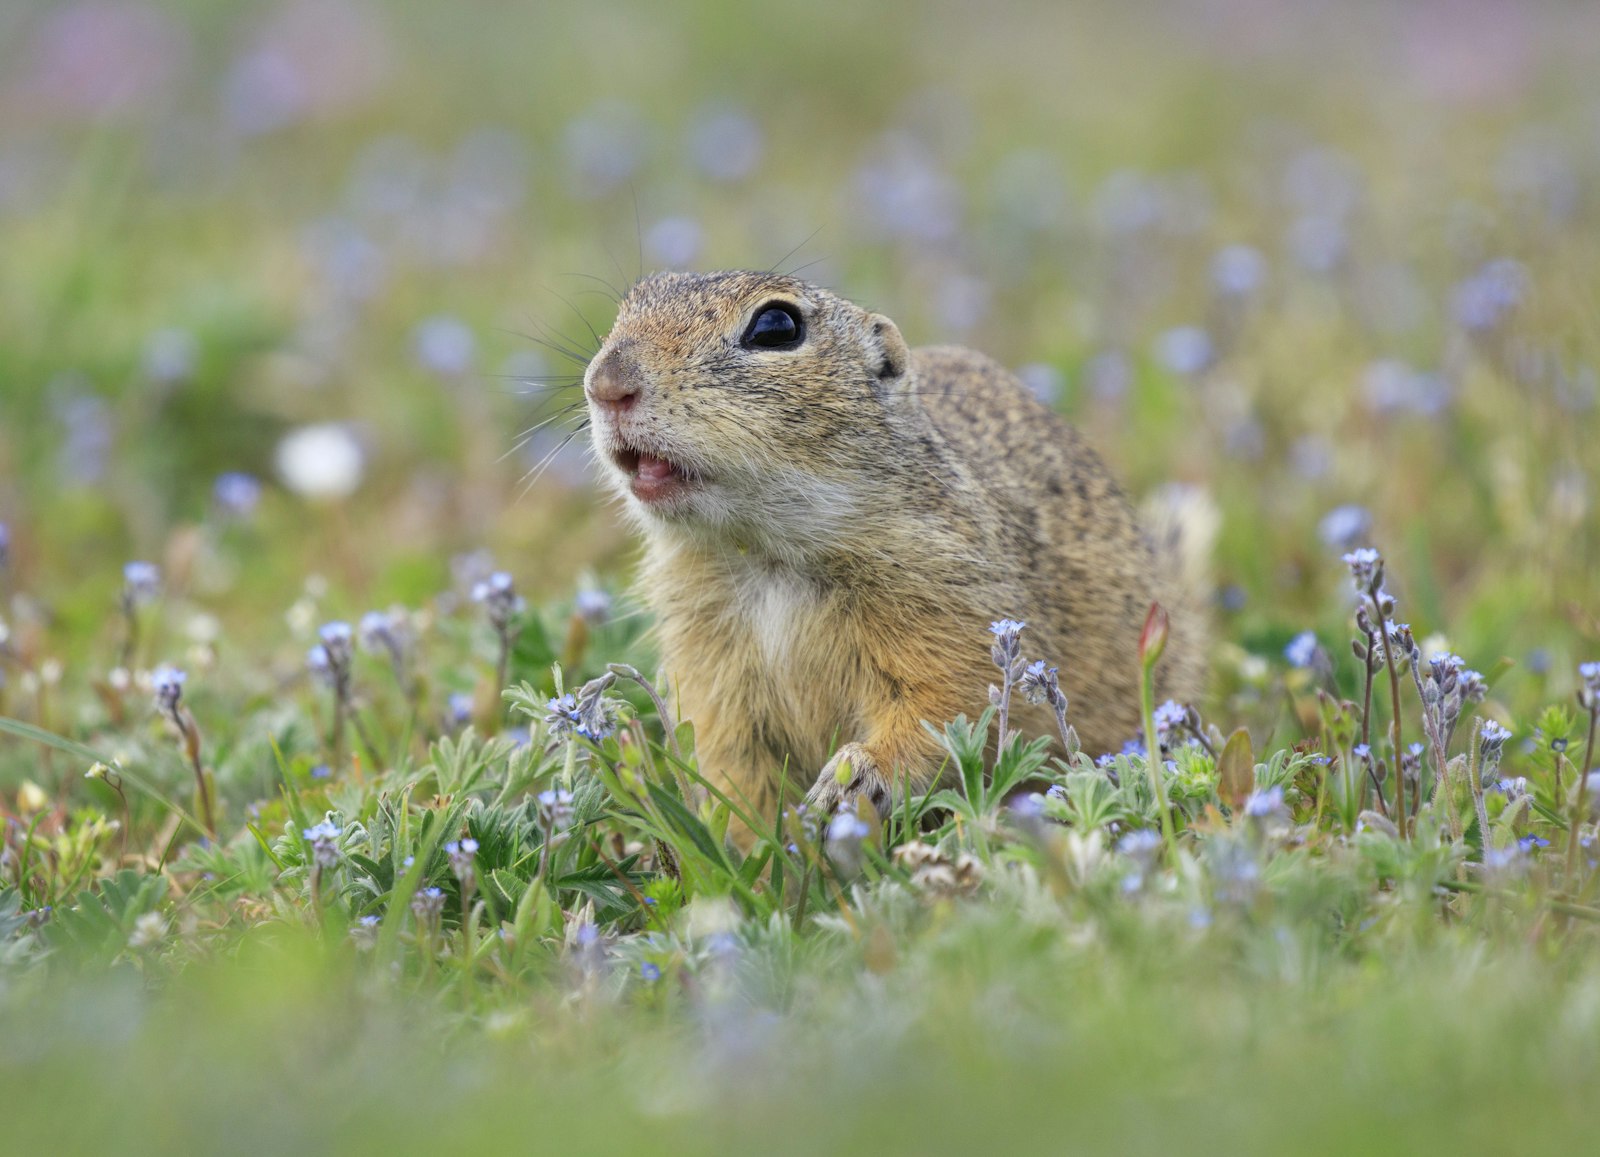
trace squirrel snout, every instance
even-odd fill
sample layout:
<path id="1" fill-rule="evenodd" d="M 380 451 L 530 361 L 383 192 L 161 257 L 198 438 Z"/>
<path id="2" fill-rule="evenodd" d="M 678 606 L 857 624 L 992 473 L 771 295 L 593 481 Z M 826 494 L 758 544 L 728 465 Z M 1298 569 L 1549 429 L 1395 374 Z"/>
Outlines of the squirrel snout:
<path id="1" fill-rule="evenodd" d="M 631 408 L 643 391 L 644 377 L 637 363 L 620 345 L 608 351 L 600 357 L 590 369 L 585 385 L 586 392 L 591 400 L 602 409 L 620 414 Z"/>

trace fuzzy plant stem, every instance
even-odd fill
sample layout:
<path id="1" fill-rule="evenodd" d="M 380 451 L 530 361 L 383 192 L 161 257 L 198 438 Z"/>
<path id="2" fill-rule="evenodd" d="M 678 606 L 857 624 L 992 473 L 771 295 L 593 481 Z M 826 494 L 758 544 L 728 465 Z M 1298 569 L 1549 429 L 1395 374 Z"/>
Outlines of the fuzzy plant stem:
<path id="1" fill-rule="evenodd" d="M 1376 666 L 1374 660 L 1374 639 L 1370 634 L 1367 638 L 1367 649 L 1364 661 L 1364 681 L 1362 715 L 1362 744 L 1370 748 L 1370 727 Z M 1377 760 L 1368 760 L 1367 769 L 1382 813 L 1386 816 L 1391 816 L 1389 805 L 1383 791 L 1382 783 L 1378 776 Z M 1404 769 L 1397 763 L 1393 768 L 1397 784 L 1404 778 Z"/>
<path id="2" fill-rule="evenodd" d="M 118 665 L 131 673 L 136 656 L 140 639 L 140 624 L 138 607 L 132 598 L 126 595 L 122 599 L 122 610 L 126 626 L 126 630 Z"/>
<path id="3" fill-rule="evenodd" d="M 323 869 L 320 863 L 313 862 L 310 880 L 310 890 L 312 910 L 316 926 L 320 934 L 323 927 L 324 919 L 324 910 L 322 896 L 322 883 Z"/>
<path id="4" fill-rule="evenodd" d="M 1138 650 L 1140 678 L 1141 712 L 1145 737 L 1146 763 L 1153 794 L 1158 806 L 1163 837 L 1169 856 L 1176 856 L 1176 838 L 1162 777 L 1162 763 L 1154 716 L 1155 693 L 1154 680 L 1155 668 L 1165 648 L 1169 629 L 1169 614 L 1157 603 L 1152 603 L 1139 639 Z"/>
<path id="5" fill-rule="evenodd" d="M 1393 644 L 1388 627 L 1388 621 L 1377 593 L 1376 579 L 1367 593 L 1377 618 L 1378 634 L 1384 645 L 1385 665 L 1388 670 L 1391 693 L 1391 714 L 1390 733 L 1392 753 L 1391 767 L 1396 770 L 1396 821 L 1402 838 L 1408 838 L 1408 818 L 1405 787 L 1401 756 L 1402 748 L 1402 720 L 1399 673 Z"/>
<path id="6" fill-rule="evenodd" d="M 218 836 L 213 804 L 203 765 L 201 740 L 198 727 L 186 707 L 174 701 L 167 709 L 172 723 L 181 738 L 184 752 L 195 776 L 197 788 L 206 835 L 214 842 Z"/>
<path id="7" fill-rule="evenodd" d="M 209 838 L 215 842 L 217 835 L 217 827 L 211 795 L 199 754 L 198 742 L 191 748 L 191 763 L 196 779 L 198 793 L 202 809 L 202 815 Z"/>
<path id="8" fill-rule="evenodd" d="M 1067 721 L 1068 702 L 1066 695 L 1058 695 L 1052 701 L 1052 706 L 1057 720 L 1059 732 L 1062 738 L 1063 748 L 1069 759 L 1076 754 L 1079 744 L 1075 731 L 1071 728 Z"/>
<path id="9" fill-rule="evenodd" d="M 997 760 L 1005 751 L 1010 733 L 1009 728 L 1009 707 L 1014 685 L 1010 670 L 1006 669 L 1002 674 L 1002 684 L 998 706 L 998 725 L 999 745 L 997 749 Z"/>
<path id="10" fill-rule="evenodd" d="M 1489 822 L 1481 779 L 1481 757 L 1482 741 L 1476 734 L 1469 752 L 1467 769 L 1468 785 L 1472 796 L 1480 830 L 1481 855 L 1486 860 L 1492 844 Z"/>
<path id="11" fill-rule="evenodd" d="M 631 665 L 619 663 L 608 664 L 608 671 L 619 677 L 631 680 L 643 688 L 657 711 L 668 749 L 676 761 L 682 762 L 682 756 L 668 709 L 662 697 L 653 684 L 639 671 Z"/>
<path id="12" fill-rule="evenodd" d="M 1175 835 L 1162 776 L 1162 764 L 1158 737 L 1154 720 L 1154 684 L 1152 667 L 1146 669 L 1141 680 L 1141 705 L 1146 751 L 1146 762 L 1152 790 L 1158 805 L 1163 838 L 1169 853 L 1175 852 Z"/>
<path id="13" fill-rule="evenodd" d="M 1578 783 L 1574 808 L 1569 828 L 1566 870 L 1566 887 L 1570 893 L 1576 885 L 1581 825 L 1586 814 L 1589 770 L 1593 762 L 1597 728 L 1600 724 L 1600 697 L 1591 697 L 1584 759 L 1577 769 Z"/>
<path id="14" fill-rule="evenodd" d="M 507 684 L 513 638 L 509 633 L 502 631 L 499 635 L 499 644 L 495 677 L 495 688 L 502 691 Z"/>
<path id="15" fill-rule="evenodd" d="M 332 725 L 330 740 L 330 768 L 338 770 L 342 767 L 344 743 L 345 722 L 348 708 L 345 696 L 336 691 L 334 696 Z"/>

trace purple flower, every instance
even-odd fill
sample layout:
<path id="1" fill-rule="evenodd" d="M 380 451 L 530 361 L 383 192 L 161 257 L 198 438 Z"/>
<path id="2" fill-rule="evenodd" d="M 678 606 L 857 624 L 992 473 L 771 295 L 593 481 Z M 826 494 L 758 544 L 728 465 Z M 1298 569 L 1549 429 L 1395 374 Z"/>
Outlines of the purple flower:
<path id="1" fill-rule="evenodd" d="M 151 674 L 150 681 L 158 707 L 169 713 L 175 711 L 181 699 L 187 676 L 183 670 L 167 665 L 158 666 Z"/>
<path id="2" fill-rule="evenodd" d="M 444 847 L 452 873 L 463 882 L 474 876 L 475 857 L 479 846 L 477 840 L 470 838 L 465 838 L 458 841 L 447 842 Z"/>
<path id="3" fill-rule="evenodd" d="M 1022 366 L 1017 369 L 1016 375 L 1036 398 L 1046 406 L 1053 407 L 1060 401 L 1065 389 L 1065 378 L 1061 371 L 1053 365 L 1040 362 Z"/>
<path id="4" fill-rule="evenodd" d="M 325 819 L 317 825 L 303 830 L 303 836 L 311 844 L 313 861 L 320 869 L 329 870 L 338 865 L 341 853 L 338 844 L 339 829 L 330 821 Z"/>
<path id="5" fill-rule="evenodd" d="M 474 585 L 471 594 L 472 600 L 484 606 L 492 626 L 498 631 L 503 632 L 515 617 L 525 609 L 525 601 L 516 594 L 513 577 L 507 572 L 499 571 L 492 574 L 485 580 Z"/>
<path id="6" fill-rule="evenodd" d="M 458 377 L 471 371 L 476 351 L 476 339 L 471 329 L 458 319 L 440 316 L 427 319 L 419 324 L 413 332 L 414 351 L 420 364 L 429 371 L 444 377 Z"/>
<path id="7" fill-rule="evenodd" d="M 690 126 L 688 134 L 688 149 L 692 161 L 703 174 L 712 180 L 728 182 L 740 180 L 750 175 L 760 162 L 764 149 L 763 135 L 759 123 L 748 113 L 736 107 L 713 105 L 699 110 Z"/>
<path id="8" fill-rule="evenodd" d="M 1118 401 L 1126 395 L 1133 379 L 1133 368 L 1126 353 L 1116 350 L 1108 350 L 1097 354 L 1086 362 L 1083 369 L 1083 380 L 1088 393 L 1098 401 L 1108 403 Z"/>
<path id="9" fill-rule="evenodd" d="M 1154 353 L 1156 360 L 1171 372 L 1185 376 L 1195 376 L 1205 371 L 1213 362 L 1215 353 L 1211 336 L 1202 328 L 1191 324 L 1167 330 L 1156 339 Z"/>
<path id="10" fill-rule="evenodd" d="M 1295 636 L 1284 649 L 1284 656 L 1292 667 L 1302 669 L 1311 667 L 1317 655 L 1319 645 L 1315 632 L 1307 631 Z"/>
<path id="11" fill-rule="evenodd" d="M 1487 262 L 1473 274 L 1456 285 L 1452 298 L 1452 310 L 1458 324 L 1469 331 L 1482 332 L 1494 329 L 1522 302 L 1528 291 L 1530 279 L 1526 268 L 1519 262 L 1509 259 L 1498 259 Z"/>
<path id="12" fill-rule="evenodd" d="M 1061 696 L 1057 667 L 1048 667 L 1043 660 L 1039 660 L 1027 666 L 1018 684 L 1018 688 L 1030 704 L 1050 703 L 1053 707 Z"/>
<path id="13" fill-rule="evenodd" d="M 1141 829 L 1129 833 L 1121 838 L 1116 845 L 1118 852 L 1139 862 L 1143 867 L 1148 868 L 1163 845 L 1162 838 L 1158 832 L 1150 829 Z"/>
<path id="14" fill-rule="evenodd" d="M 255 511 L 262 493 L 261 482 L 251 474 L 240 472 L 225 472 L 217 477 L 213 484 L 213 500 L 218 510 L 228 516 L 241 519 L 248 518 Z"/>
<path id="15" fill-rule="evenodd" d="M 609 619 L 612 607 L 612 596 L 605 591 L 597 588 L 585 588 L 578 591 L 574 600 L 574 612 L 587 623 L 596 626 L 603 624 Z"/>
<path id="16" fill-rule="evenodd" d="M 581 723 L 577 700 L 573 694 L 567 693 L 559 697 L 548 699 L 544 722 L 548 733 L 553 738 L 559 738 L 578 727 Z"/>
<path id="17" fill-rule="evenodd" d="M 573 797 L 571 792 L 563 789 L 549 789 L 539 794 L 536 801 L 538 810 L 539 823 L 547 833 L 564 830 L 571 824 L 573 817 Z"/>
<path id="18" fill-rule="evenodd" d="M 1260 288 L 1266 277 L 1266 262 L 1259 250 L 1247 245 L 1235 244 L 1219 250 L 1213 257 L 1210 269 L 1212 283 L 1223 296 L 1237 298 L 1247 297 Z"/>
<path id="19" fill-rule="evenodd" d="M 1296 263 L 1309 273 L 1323 275 L 1331 273 L 1344 259 L 1348 243 L 1346 229 L 1340 221 L 1326 216 L 1311 214 L 1296 219 L 1289 228 L 1288 247 Z"/>
<path id="20" fill-rule="evenodd" d="M 1174 700 L 1169 699 L 1154 709 L 1153 718 L 1158 735 L 1164 735 L 1184 726 L 1187 715 L 1187 708 Z"/>
<path id="21" fill-rule="evenodd" d="M 1349 568 L 1354 582 L 1358 590 L 1365 591 L 1370 585 L 1375 572 L 1382 562 L 1382 556 L 1373 548 L 1360 548 L 1342 555 L 1342 560 Z"/>
<path id="22" fill-rule="evenodd" d="M 1372 526 L 1371 514 L 1364 507 L 1354 504 L 1346 504 L 1335 508 L 1327 513 L 1318 524 L 1318 535 L 1326 545 L 1332 548 L 1350 548 L 1369 534 Z"/>
<path id="23" fill-rule="evenodd" d="M 1289 814 L 1285 802 L 1282 786 L 1274 786 L 1268 789 L 1253 791 L 1245 802 L 1243 809 L 1244 815 L 1253 819 L 1264 820 L 1271 819 L 1278 820 L 1287 819 Z"/>
<path id="24" fill-rule="evenodd" d="M 845 876 L 853 876 L 860 870 L 863 860 L 862 844 L 871 834 L 872 828 L 852 811 L 842 810 L 829 822 L 825 839 L 825 848 L 829 858 Z"/>
<path id="25" fill-rule="evenodd" d="M 441 889 L 434 885 L 418 891 L 413 897 L 411 903 L 412 912 L 419 922 L 430 926 L 437 921 L 442 912 L 445 901 L 445 895 Z"/>
<path id="26" fill-rule="evenodd" d="M 672 216 L 657 221 L 646 230 L 643 241 L 647 258 L 652 266 L 665 269 L 686 269 L 692 267 L 699 258 L 704 242 L 704 230 L 695 219 L 685 216 Z"/>
<path id="27" fill-rule="evenodd" d="M 161 575 L 159 568 L 153 563 L 141 561 L 128 562 L 124 568 L 124 600 L 129 607 L 147 604 L 155 600 L 160 593 Z"/>
<path id="28" fill-rule="evenodd" d="M 198 358 L 198 344 L 192 333 L 183 329 L 169 328 L 156 331 L 148 337 L 143 354 L 143 369 L 146 376 L 158 384 L 173 385 L 187 381 L 193 376 Z"/>

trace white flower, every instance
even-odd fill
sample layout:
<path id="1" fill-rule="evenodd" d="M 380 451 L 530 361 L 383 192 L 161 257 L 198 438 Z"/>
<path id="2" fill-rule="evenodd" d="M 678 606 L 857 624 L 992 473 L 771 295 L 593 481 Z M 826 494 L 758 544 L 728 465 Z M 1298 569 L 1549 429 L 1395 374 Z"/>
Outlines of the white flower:
<path id="1" fill-rule="evenodd" d="M 135 919 L 128 943 L 131 948 L 140 949 L 151 947 L 160 942 L 167 935 L 167 925 L 161 914 L 154 912 L 148 912 Z"/>
<path id="2" fill-rule="evenodd" d="M 303 497 L 313 499 L 341 499 L 350 495 L 361 484 L 364 468 L 364 452 L 349 428 L 339 423 L 323 423 L 300 427 L 283 438 L 277 449 L 275 461 L 279 473 L 288 488 Z"/>

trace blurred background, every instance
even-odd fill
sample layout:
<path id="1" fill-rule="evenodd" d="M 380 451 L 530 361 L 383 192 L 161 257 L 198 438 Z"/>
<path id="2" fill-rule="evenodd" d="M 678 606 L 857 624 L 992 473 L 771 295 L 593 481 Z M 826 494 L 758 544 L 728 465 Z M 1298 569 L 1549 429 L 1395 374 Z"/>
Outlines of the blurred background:
<path id="1" fill-rule="evenodd" d="M 1419 637 L 1449 624 L 1471 639 L 1479 666 L 1510 656 L 1527 695 L 1557 690 L 1595 643 L 1596 273 L 1600 268 L 1600 7 L 1581 3 L 1192 1 L 1164 4 L 585 4 L 11 0 L 0 9 L 0 520 L 8 529 L 11 645 L 24 662 L 114 648 L 124 560 L 161 563 L 169 596 L 204 611 L 198 631 L 282 646 L 297 663 L 314 622 L 283 618 L 309 579 L 334 614 L 432 596 L 473 551 L 488 550 L 532 598 L 568 597 L 579 582 L 624 583 L 632 548 L 562 410 L 621 289 L 648 269 L 781 265 L 895 316 L 912 343 L 963 342 L 990 352 L 1082 425 L 1139 494 L 1174 481 L 1205 486 L 1225 516 L 1217 564 L 1225 689 L 1302 628 L 1346 623 L 1337 553 L 1357 544 L 1382 546 Z"/>

